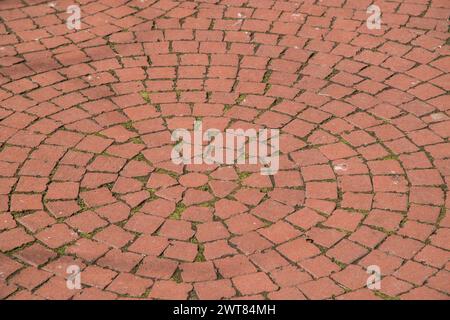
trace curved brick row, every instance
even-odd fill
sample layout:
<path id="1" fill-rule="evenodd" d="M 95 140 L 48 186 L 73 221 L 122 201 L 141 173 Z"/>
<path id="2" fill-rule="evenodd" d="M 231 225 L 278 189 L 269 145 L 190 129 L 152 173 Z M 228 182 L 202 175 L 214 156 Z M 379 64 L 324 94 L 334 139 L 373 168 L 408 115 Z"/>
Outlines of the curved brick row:
<path id="1" fill-rule="evenodd" d="M 383 14 L 381 31 L 366 28 L 368 1 L 327 1 L 217 0 L 210 1 L 122 0 L 78 1 L 82 14 L 82 30 L 68 30 L 66 9 L 73 1 L 3 0 L 0 6 L 0 99 L 0 299 L 81 299 L 102 298 L 213 299 L 258 298 L 271 299 L 450 299 L 450 196 L 448 188 L 450 177 L 450 125 L 448 20 L 450 5 L 446 0 L 377 3 Z M 194 120 L 202 119 L 204 128 L 280 129 L 280 171 L 272 176 L 262 176 L 257 165 L 175 165 L 171 160 L 171 133 L 178 128 L 193 129 Z M 67 266 L 80 267 L 82 289 L 71 290 L 66 286 Z M 381 288 L 370 291 L 366 285 L 370 266 L 379 266 L 382 275 Z"/>

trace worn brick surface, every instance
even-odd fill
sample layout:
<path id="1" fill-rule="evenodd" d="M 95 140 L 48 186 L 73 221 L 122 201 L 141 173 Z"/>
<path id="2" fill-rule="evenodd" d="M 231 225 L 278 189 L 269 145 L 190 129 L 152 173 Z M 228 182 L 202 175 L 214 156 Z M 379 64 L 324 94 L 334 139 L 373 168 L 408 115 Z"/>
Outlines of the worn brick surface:
<path id="1" fill-rule="evenodd" d="M 78 1 L 82 15 L 81 31 L 66 28 L 66 2 L 0 0 L 0 196 L 0 299 L 105 299 L 128 298 L 180 299 L 449 299 L 450 237 L 450 97 L 450 48 L 448 40 L 449 1 L 437 0 L 379 2 L 383 17 L 380 31 L 367 29 L 366 1 L 300 1 L 158 0 Z M 271 177 L 262 176 L 253 165 L 177 165 L 171 162 L 172 132 L 178 128 L 192 129 L 194 119 L 202 119 L 207 128 L 280 128 L 280 171 Z M 381 289 L 375 292 L 366 288 L 367 268 L 375 264 L 382 269 Z M 67 266 L 80 266 L 83 289 L 66 289 Z"/>

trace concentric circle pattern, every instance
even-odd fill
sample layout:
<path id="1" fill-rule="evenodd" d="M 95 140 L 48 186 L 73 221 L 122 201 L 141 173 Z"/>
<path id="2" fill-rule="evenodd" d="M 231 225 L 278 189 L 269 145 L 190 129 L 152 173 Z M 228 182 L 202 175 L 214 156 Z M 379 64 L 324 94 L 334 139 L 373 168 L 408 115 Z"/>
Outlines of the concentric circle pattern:
<path id="1" fill-rule="evenodd" d="M 450 63 L 448 35 L 449 0 L 395 1 L 376 1 L 382 12 L 381 30 L 368 30 L 366 11 L 372 0 L 191 0 L 80 0 L 74 1 L 4 0 L 0 1 L 0 243 L 0 299 L 93 299 L 140 298 L 163 299 L 449 299 L 450 289 L 450 142 Z M 171 161 L 172 131 L 181 128 L 193 129 L 194 120 L 201 120 L 205 129 L 280 129 L 280 170 L 272 176 L 261 175 L 257 165 L 177 165 Z M 66 7 L 75 4 L 81 7 L 81 30 L 68 29 Z M 81 289 L 68 287 L 67 271 L 80 269 Z M 382 279 L 376 288 L 367 286 L 372 270 L 380 270 Z"/>

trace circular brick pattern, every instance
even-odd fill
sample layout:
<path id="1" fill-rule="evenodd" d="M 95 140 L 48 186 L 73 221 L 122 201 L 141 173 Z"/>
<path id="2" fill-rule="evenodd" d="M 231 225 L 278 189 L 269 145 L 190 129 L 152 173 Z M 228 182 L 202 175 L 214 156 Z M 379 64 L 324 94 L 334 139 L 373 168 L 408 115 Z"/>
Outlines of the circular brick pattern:
<path id="1" fill-rule="evenodd" d="M 168 1 L 146 0 L 82 1 L 82 31 L 66 29 L 66 2 L 4 0 L 0 4 L 0 37 L 0 298 L 86 299 L 132 297 L 166 299 L 218 299 L 243 298 L 294 299 L 356 299 L 360 298 L 449 299 L 450 289 L 450 197 L 448 189 L 450 166 L 449 46 L 445 43 L 450 6 L 442 1 L 382 4 L 383 28 L 371 31 L 366 28 L 366 5 L 358 1 L 208 1 Z M 175 165 L 171 160 L 171 133 L 178 128 L 192 129 L 195 120 L 202 120 L 204 128 L 280 129 L 280 171 L 272 176 L 262 176 L 258 165 Z M 74 265 L 81 269 L 82 290 L 70 290 L 66 287 L 67 267 Z M 378 266 L 383 276 L 379 290 L 369 290 L 366 285 L 370 266 Z"/>

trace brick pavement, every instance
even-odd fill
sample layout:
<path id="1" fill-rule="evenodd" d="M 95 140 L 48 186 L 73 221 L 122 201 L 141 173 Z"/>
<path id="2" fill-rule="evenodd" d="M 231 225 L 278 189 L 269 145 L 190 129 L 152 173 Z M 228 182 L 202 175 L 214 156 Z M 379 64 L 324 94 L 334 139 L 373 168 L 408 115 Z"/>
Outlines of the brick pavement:
<path id="1" fill-rule="evenodd" d="M 0 1 L 0 231 L 0 299 L 114 299 L 119 298 L 196 299 L 450 299 L 450 142 L 450 75 L 448 24 L 450 5 L 448 0 L 375 1 L 382 11 L 382 29 L 370 31 L 366 26 L 368 0 L 309 0 L 305 1 L 245 0 L 174 1 L 168 0 L 78 0 L 82 14 L 82 30 L 68 30 L 66 8 L 75 1 L 4 0 Z M 194 119 L 201 119 L 208 128 L 280 128 L 280 172 L 270 177 L 261 175 L 255 165 L 176 165 L 170 160 L 172 130 L 192 127 Z M 81 267 L 82 289 L 69 290 L 66 285 L 67 266 Z M 368 267 L 379 266 L 382 275 L 381 288 L 370 291 L 366 286 Z"/>

